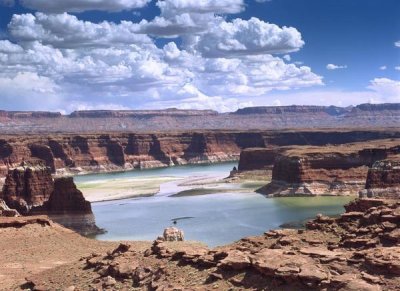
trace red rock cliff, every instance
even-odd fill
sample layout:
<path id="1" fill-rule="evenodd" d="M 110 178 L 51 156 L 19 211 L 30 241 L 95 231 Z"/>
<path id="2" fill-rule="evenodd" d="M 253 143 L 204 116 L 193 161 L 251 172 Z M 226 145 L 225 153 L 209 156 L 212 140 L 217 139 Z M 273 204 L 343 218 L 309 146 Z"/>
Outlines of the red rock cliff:
<path id="1" fill-rule="evenodd" d="M 33 208 L 41 206 L 49 199 L 54 187 L 50 169 L 46 167 L 40 166 L 30 167 L 32 166 L 21 166 L 9 171 L 4 184 L 2 192 L 2 198 L 10 208 L 14 208 L 22 214 L 26 214 Z"/>
<path id="2" fill-rule="evenodd" d="M 89 201 L 86 201 L 81 191 L 77 189 L 72 177 L 64 177 L 60 178 L 56 178 L 54 181 L 54 189 L 45 207 L 48 212 L 55 213 L 92 213 L 91 205 Z"/>
<path id="3" fill-rule="evenodd" d="M 7 176 L 0 196 L 10 208 L 14 208 L 22 214 L 43 213 L 92 213 L 90 202 L 86 201 L 81 192 L 76 188 L 72 177 L 52 179 L 50 168 L 43 166 L 21 166 L 14 169 L 10 170 Z"/>
<path id="4" fill-rule="evenodd" d="M 253 147 L 296 145 L 324 145 L 330 143 L 340 144 L 359 141 L 372 140 L 391 137 L 400 136 L 400 132 L 382 131 L 342 131 L 338 132 L 322 131 L 259 131 L 245 132 L 237 131 L 231 132 L 215 131 L 203 132 L 136 134 L 125 133 L 72 135 L 68 134 L 36 136 L 3 136 L 0 140 L 0 176 L 6 176 L 8 168 L 17 166 L 23 161 L 28 161 L 32 164 L 39 163 L 45 163 L 53 172 L 72 171 L 103 171 L 122 170 L 136 168 L 163 167 L 171 165 L 179 165 L 189 163 L 205 163 L 237 160 L 242 149 Z"/>

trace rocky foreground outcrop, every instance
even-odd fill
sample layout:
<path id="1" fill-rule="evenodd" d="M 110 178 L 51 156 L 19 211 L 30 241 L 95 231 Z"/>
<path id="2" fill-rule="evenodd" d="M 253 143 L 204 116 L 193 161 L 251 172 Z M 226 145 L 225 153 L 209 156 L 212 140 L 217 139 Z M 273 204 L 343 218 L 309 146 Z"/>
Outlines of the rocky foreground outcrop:
<path id="1" fill-rule="evenodd" d="M 356 195 L 365 188 L 365 182 L 369 169 L 376 162 L 383 159 L 392 159 L 400 157 L 400 140 L 383 140 L 365 143 L 356 143 L 318 147 L 312 146 L 297 146 L 266 149 L 247 149 L 242 152 L 239 164 L 239 170 L 250 171 L 257 169 L 265 170 L 265 180 L 271 182 L 257 191 L 271 197 L 286 196 L 344 195 Z"/>
<path id="2" fill-rule="evenodd" d="M 238 160 L 241 151 L 246 148 L 295 145 L 307 145 L 324 146 L 330 144 L 344 144 L 353 142 L 368 141 L 391 138 L 400 138 L 400 132 L 396 130 L 374 130 L 332 131 L 328 130 L 272 131 L 206 131 L 197 131 L 174 133 L 117 133 L 91 134 L 45 134 L 41 136 L 28 134 L 24 136 L 4 135 L 0 138 L 0 176 L 4 176 L 8 173 L 8 169 L 17 167 L 23 161 L 33 164 L 44 164 L 50 168 L 53 173 L 63 174 L 67 173 L 109 171 L 163 167 L 174 165 L 220 162 Z"/>
<path id="3" fill-rule="evenodd" d="M 71 213 L 92 214 L 90 202 L 86 201 L 82 193 L 76 187 L 71 177 L 53 179 L 49 168 L 45 166 L 33 166 L 24 164 L 14 169 L 11 169 L 7 176 L 2 190 L 0 194 L 0 199 L 4 200 L 5 204 L 21 213 L 25 215 L 37 213 L 50 213 L 54 214 L 67 213 Z"/>
<path id="4" fill-rule="evenodd" d="M 374 199 L 362 199 L 348 205 L 346 213 L 335 219 L 319 215 L 315 220 L 308 222 L 306 230 L 274 230 L 266 232 L 263 236 L 245 238 L 231 245 L 211 249 L 200 245 L 167 242 L 161 239 L 154 241 L 153 246 L 145 251 L 137 251 L 128 244 L 122 244 L 105 255 L 95 254 L 83 259 L 83 266 L 94 278 L 91 284 L 91 288 L 103 288 L 107 290 L 122 288 L 139 288 L 145 290 L 239 290 L 247 289 L 254 290 L 396 290 L 400 284 L 400 203 Z"/>

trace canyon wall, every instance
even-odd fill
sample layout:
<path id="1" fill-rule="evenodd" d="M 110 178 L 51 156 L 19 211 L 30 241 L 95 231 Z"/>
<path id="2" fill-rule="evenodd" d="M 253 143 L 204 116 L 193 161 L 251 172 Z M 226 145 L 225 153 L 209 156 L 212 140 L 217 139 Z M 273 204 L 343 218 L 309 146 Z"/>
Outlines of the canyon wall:
<path id="1" fill-rule="evenodd" d="M 395 130 L 375 131 L 368 130 L 362 131 L 326 131 L 212 131 L 169 133 L 137 134 L 131 133 L 91 134 L 74 135 L 70 134 L 23 135 L 5 135 L 0 138 L 0 176 L 5 176 L 10 168 L 18 166 L 21 162 L 26 161 L 33 165 L 44 163 L 54 173 L 60 174 L 105 171 L 112 171 L 161 167 L 186 164 L 218 162 L 238 160 L 241 150 L 253 147 L 263 147 L 294 145 L 315 145 L 338 144 L 387 138 L 400 138 L 400 132 Z"/>
<path id="2" fill-rule="evenodd" d="M 257 191 L 270 196 L 293 196 L 302 195 L 306 196 L 323 195 L 355 195 L 365 187 L 365 182 L 369 169 L 375 162 L 383 159 L 392 158 L 400 156 L 400 140 L 382 140 L 365 143 L 357 143 L 333 146 L 317 147 L 284 147 L 274 150 L 263 149 L 249 150 L 243 152 L 238 169 L 247 169 L 260 168 L 260 164 L 255 164 L 251 161 L 263 161 L 263 158 L 256 158 L 265 154 L 269 158 L 265 159 L 266 165 L 261 167 L 270 167 L 273 163 L 273 168 L 271 177 L 272 181 Z M 250 166 L 240 164 L 248 162 Z M 275 156 L 275 160 L 271 158 Z"/>

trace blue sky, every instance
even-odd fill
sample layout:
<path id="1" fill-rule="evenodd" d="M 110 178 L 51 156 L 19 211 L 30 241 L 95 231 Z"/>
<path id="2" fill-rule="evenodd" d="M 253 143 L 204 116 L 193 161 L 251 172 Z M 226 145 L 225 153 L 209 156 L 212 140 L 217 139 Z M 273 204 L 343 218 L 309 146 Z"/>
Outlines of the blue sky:
<path id="1" fill-rule="evenodd" d="M 0 0 L 0 76 L 0 108 L 10 110 L 54 110 L 69 112 L 78 109 L 136 109 L 173 107 L 230 111 L 247 106 L 305 104 L 349 106 L 362 103 L 400 102 L 400 42 L 400 1 L 396 0 L 273 0 L 269 1 L 243 0 L 170 0 L 161 1 L 141 0 L 69 0 L 57 1 L 35 0 Z"/>

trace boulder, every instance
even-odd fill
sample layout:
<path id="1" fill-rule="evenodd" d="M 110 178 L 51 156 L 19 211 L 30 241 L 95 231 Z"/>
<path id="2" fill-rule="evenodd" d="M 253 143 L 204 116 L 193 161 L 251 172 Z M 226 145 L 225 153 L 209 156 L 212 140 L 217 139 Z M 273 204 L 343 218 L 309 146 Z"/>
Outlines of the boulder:
<path id="1" fill-rule="evenodd" d="M 245 253 L 238 250 L 229 250 L 226 257 L 219 262 L 219 267 L 224 268 L 228 268 L 236 270 L 241 270 L 246 268 L 250 266 L 251 262 L 248 254 Z"/>
<path id="2" fill-rule="evenodd" d="M 16 217 L 20 216 L 20 215 L 17 210 L 13 209 L 10 209 L 7 205 L 4 200 L 0 199 L 0 217 Z"/>
<path id="3" fill-rule="evenodd" d="M 175 227 L 169 227 L 165 229 L 163 233 L 163 239 L 166 241 L 184 241 L 184 232 Z"/>

